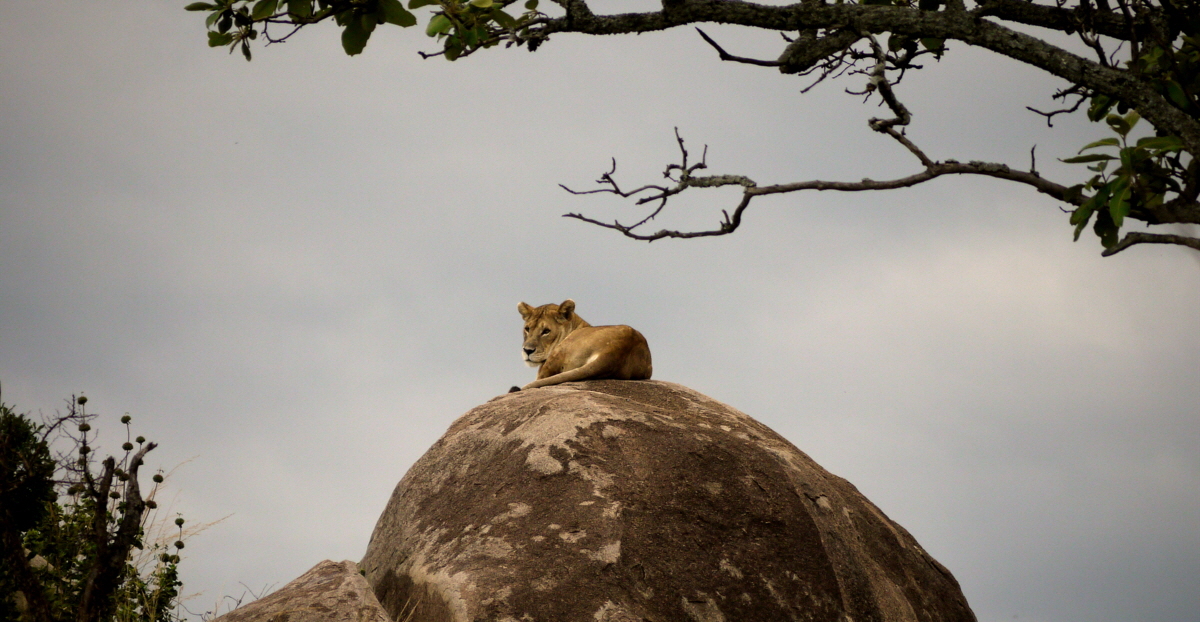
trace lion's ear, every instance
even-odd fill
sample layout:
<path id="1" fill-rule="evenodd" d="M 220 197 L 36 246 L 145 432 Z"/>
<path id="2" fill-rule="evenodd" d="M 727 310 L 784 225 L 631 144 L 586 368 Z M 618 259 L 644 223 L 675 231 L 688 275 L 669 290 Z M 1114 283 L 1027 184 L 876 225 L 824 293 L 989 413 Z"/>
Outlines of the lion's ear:
<path id="1" fill-rule="evenodd" d="M 572 299 L 568 299 L 559 305 L 559 312 L 564 320 L 570 320 L 575 311 L 575 303 Z"/>
<path id="2" fill-rule="evenodd" d="M 528 319 L 533 312 L 534 309 L 531 306 L 524 302 L 520 302 L 517 307 L 519 312 L 523 318 Z"/>

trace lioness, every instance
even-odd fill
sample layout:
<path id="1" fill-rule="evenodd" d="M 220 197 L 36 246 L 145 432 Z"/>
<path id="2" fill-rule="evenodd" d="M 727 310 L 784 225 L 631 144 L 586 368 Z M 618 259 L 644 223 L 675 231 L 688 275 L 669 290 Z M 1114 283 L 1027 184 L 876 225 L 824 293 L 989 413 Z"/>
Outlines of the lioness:
<path id="1" fill-rule="evenodd" d="M 531 367 L 540 367 L 536 380 L 519 389 L 514 386 L 509 392 L 547 386 L 567 382 L 594 379 L 610 379 L 633 380 L 650 379 L 652 372 L 651 356 L 647 341 L 640 332 L 626 325 L 592 326 L 575 313 L 575 302 L 569 299 L 559 305 L 549 304 L 534 308 L 523 302 L 519 303 L 518 309 L 524 320 L 523 360 Z"/>

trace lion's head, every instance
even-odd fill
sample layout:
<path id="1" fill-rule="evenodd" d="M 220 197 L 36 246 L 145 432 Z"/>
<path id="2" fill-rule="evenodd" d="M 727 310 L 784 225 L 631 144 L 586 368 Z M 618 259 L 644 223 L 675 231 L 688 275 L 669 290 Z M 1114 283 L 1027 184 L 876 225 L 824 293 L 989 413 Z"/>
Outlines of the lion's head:
<path id="1" fill-rule="evenodd" d="M 531 367 L 539 367 L 545 362 L 548 352 L 575 329 L 590 325 L 575 313 L 575 302 L 569 299 L 558 305 L 552 304 L 543 305 L 535 308 L 523 302 L 519 303 L 518 309 L 524 320 L 523 360 Z"/>

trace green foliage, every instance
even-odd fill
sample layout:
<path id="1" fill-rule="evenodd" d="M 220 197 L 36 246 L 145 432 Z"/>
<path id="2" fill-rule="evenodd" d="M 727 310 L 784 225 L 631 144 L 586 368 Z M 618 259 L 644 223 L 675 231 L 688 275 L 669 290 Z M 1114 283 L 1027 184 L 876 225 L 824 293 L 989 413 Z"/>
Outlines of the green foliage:
<path id="1" fill-rule="evenodd" d="M 40 523 L 46 514 L 47 504 L 56 498 L 52 478 L 55 466 L 47 445 L 38 435 L 42 428 L 22 416 L 13 413 L 8 406 L 0 404 L 0 522 L 21 531 L 25 531 Z"/>
<path id="2" fill-rule="evenodd" d="M 91 445 L 96 438 L 84 407 L 86 397 L 71 400 L 70 414 L 39 425 L 0 403 L 0 588 L 0 619 L 36 622 L 84 621 L 155 622 L 176 620 L 180 585 L 178 566 L 184 536 L 182 517 L 172 529 L 156 519 L 155 493 L 162 478 L 156 473 L 154 487 L 143 500 L 136 478 L 144 455 L 156 446 L 140 436 L 131 440 L 129 415 L 121 419 L 127 430 L 123 457 L 99 460 Z M 57 460 L 50 455 L 53 447 L 59 447 Z"/>
<path id="3" fill-rule="evenodd" d="M 417 24 L 417 18 L 411 11 L 425 6 L 435 7 L 427 23 L 426 34 L 442 43 L 442 53 L 446 59 L 453 60 L 477 50 L 496 46 L 512 33 L 520 31 L 537 15 L 537 0 L 528 0 L 525 4 L 526 11 L 517 18 L 503 9 L 513 0 L 410 0 L 407 8 L 398 0 L 216 0 L 188 4 L 184 10 L 210 13 L 205 20 L 209 47 L 229 47 L 230 52 L 240 49 L 247 60 L 251 59 L 250 43 L 261 35 L 269 43 L 283 40 L 303 26 L 330 19 L 342 28 L 341 43 L 345 53 L 352 56 L 362 53 L 377 26 L 387 24 L 408 28 Z M 268 31 L 272 24 L 292 29 L 278 38 Z"/>
<path id="4" fill-rule="evenodd" d="M 56 497 L 53 482 L 55 463 L 44 440 L 39 435 L 42 427 L 13 412 L 8 406 L 0 404 L 0 528 L 5 536 L 0 545 L 0 552 L 10 553 L 0 556 L 0 620 L 15 620 L 18 614 L 15 601 L 7 596 L 17 591 L 18 582 L 12 571 L 11 548 L 16 540 L 10 535 L 26 532 L 43 523 Z"/>
<path id="5" fill-rule="evenodd" d="M 1139 113 L 1131 110 L 1126 115 L 1108 114 L 1104 119 L 1116 136 L 1097 140 L 1080 149 L 1079 155 L 1061 160 L 1066 163 L 1089 164 L 1088 169 L 1095 173 L 1088 181 L 1076 188 L 1094 193 L 1071 213 L 1070 224 L 1075 225 L 1074 240 L 1078 240 L 1082 231 L 1096 214 L 1093 230 L 1105 248 L 1111 248 L 1117 244 L 1119 231 L 1127 217 L 1136 210 L 1146 210 L 1162 205 L 1168 192 L 1179 193 L 1181 188 L 1175 174 L 1183 169 L 1180 161 L 1183 145 L 1177 136 L 1167 135 L 1141 138 L 1131 144 L 1128 136 L 1140 119 Z M 1116 152 L 1083 154 L 1083 152 L 1103 148 L 1117 148 Z M 1111 108 L 1111 102 L 1105 102 L 1098 106 L 1093 102 L 1094 109 Z M 1109 166 L 1115 163 L 1117 167 L 1110 171 Z"/>
<path id="6" fill-rule="evenodd" d="M 1129 135 L 1142 117 L 1127 104 L 1107 94 L 1094 93 L 1086 114 L 1092 122 L 1104 121 L 1116 135 L 1093 142 L 1080 149 L 1079 155 L 1061 160 L 1066 163 L 1085 164 L 1096 175 L 1073 189 L 1095 192 L 1071 212 L 1070 224 L 1074 225 L 1074 239 L 1078 241 L 1080 234 L 1096 214 L 1093 230 L 1107 250 L 1118 243 L 1119 230 L 1129 215 L 1142 215 L 1168 201 L 1171 194 L 1178 195 L 1182 190 L 1187 169 L 1183 144 L 1179 136 L 1159 130 L 1130 144 Z M 1200 40 L 1197 36 L 1200 20 L 1194 17 L 1180 22 L 1183 32 L 1171 43 L 1149 41 L 1126 66 L 1181 110 L 1194 117 L 1200 115 L 1196 97 L 1200 94 Z M 1116 153 L 1082 153 L 1097 148 L 1117 148 Z M 1109 166 L 1115 163 L 1117 167 L 1109 172 Z M 1121 114 L 1112 114 L 1114 107 Z"/>

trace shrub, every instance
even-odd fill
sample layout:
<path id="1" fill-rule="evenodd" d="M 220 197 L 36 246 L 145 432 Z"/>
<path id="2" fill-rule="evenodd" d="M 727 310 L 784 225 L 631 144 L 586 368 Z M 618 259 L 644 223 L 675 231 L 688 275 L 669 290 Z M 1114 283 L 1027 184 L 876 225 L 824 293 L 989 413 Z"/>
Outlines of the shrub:
<path id="1" fill-rule="evenodd" d="M 158 445 L 140 437 L 132 438 L 129 415 L 122 417 L 127 436 L 121 456 L 99 459 L 92 445 L 96 438 L 90 422 L 97 416 L 86 413 L 87 397 L 71 397 L 68 413 L 37 423 L 0 402 L 0 619 L 26 622 L 153 622 L 178 620 L 179 578 L 179 550 L 183 548 L 183 518 L 176 518 L 178 533 L 147 539 L 147 531 L 164 524 L 157 520 L 157 504 L 153 498 L 164 478 L 156 473 L 149 493 L 143 496 L 138 476 L 146 455 Z"/>

